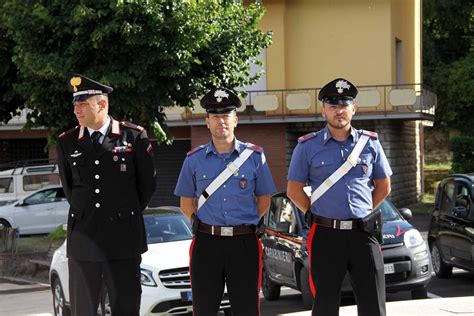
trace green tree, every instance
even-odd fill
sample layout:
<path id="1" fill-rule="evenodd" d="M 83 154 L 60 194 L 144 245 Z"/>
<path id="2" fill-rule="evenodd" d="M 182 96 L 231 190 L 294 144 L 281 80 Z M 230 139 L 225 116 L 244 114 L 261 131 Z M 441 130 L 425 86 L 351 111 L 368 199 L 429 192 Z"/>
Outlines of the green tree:
<path id="1" fill-rule="evenodd" d="M 473 49 L 473 32 L 474 11 L 473 0 L 431 0 L 423 2 L 423 60 L 424 82 L 433 88 L 438 97 L 438 107 L 436 111 L 435 128 L 456 128 L 465 133 L 473 133 L 471 126 L 474 126 L 474 117 L 466 114 L 474 109 L 472 88 L 474 84 L 473 71 L 474 64 Z"/>
<path id="2" fill-rule="evenodd" d="M 47 126 L 52 135 L 73 125 L 74 119 L 70 103 L 71 97 L 65 92 L 67 79 L 72 73 L 77 72 L 112 86 L 116 90 L 110 95 L 112 115 L 152 127 L 159 136 L 164 118 L 163 107 L 175 105 L 190 106 L 191 102 L 211 86 L 240 87 L 255 82 L 260 74 L 250 77 L 250 63 L 256 62 L 256 56 L 271 43 L 271 34 L 260 31 L 257 26 L 264 12 L 263 7 L 258 3 L 245 6 L 233 1 L 125 0 L 98 1 L 92 0 L 65 1 L 61 0 L 5 0 L 0 9 L 0 22 L 12 44 L 11 57 L 17 76 L 11 86 L 16 95 L 21 96 L 18 106 L 30 109 L 26 127 Z M 11 117 L 11 113 L 0 112 L 0 119 L 4 121 Z"/>

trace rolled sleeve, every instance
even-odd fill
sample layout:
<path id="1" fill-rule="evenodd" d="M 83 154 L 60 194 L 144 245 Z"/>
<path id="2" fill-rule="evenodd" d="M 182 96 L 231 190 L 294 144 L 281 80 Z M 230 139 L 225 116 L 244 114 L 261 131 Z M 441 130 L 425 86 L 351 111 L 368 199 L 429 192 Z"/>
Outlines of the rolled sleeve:
<path id="1" fill-rule="evenodd" d="M 288 173 L 287 180 L 294 181 L 302 183 L 306 183 L 308 179 L 310 171 L 310 165 L 306 156 L 305 146 L 301 143 L 298 143 L 293 152 Z"/>
<path id="2" fill-rule="evenodd" d="M 383 179 L 391 176 L 392 175 L 392 171 L 387 158 L 381 145 L 379 141 L 375 141 L 376 156 L 373 167 L 373 179 Z"/>
<path id="3" fill-rule="evenodd" d="M 256 178 L 255 195 L 260 196 L 271 194 L 275 192 L 276 188 L 268 165 L 264 153 L 261 153 L 261 161 L 259 162 L 256 174 Z"/>
<path id="4" fill-rule="evenodd" d="M 192 166 L 192 162 L 190 160 L 188 156 L 184 162 L 175 188 L 174 195 L 182 197 L 195 197 L 196 185 L 195 186 L 194 174 Z"/>

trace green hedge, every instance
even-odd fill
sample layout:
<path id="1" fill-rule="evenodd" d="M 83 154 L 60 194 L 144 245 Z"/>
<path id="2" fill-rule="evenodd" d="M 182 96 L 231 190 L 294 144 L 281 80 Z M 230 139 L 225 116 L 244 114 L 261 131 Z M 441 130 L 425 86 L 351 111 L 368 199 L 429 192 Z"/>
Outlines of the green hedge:
<path id="1" fill-rule="evenodd" d="M 450 139 L 449 148 L 453 153 L 453 160 L 452 167 L 454 172 L 459 173 L 470 173 L 474 172 L 474 137 L 470 136 L 457 136 Z"/>

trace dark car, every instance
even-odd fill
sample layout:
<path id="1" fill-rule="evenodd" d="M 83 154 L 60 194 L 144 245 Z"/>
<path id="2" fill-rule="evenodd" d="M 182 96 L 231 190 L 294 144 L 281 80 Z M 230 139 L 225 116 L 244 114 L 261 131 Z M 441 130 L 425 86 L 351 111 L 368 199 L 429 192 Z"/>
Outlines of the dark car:
<path id="1" fill-rule="evenodd" d="M 454 174 L 442 180 L 438 187 L 435 202 L 435 207 L 431 217 L 430 227 L 428 235 L 428 241 L 430 248 L 433 268 L 437 276 L 441 278 L 447 278 L 451 276 L 453 267 L 464 269 L 474 273 L 474 208 L 473 204 L 474 196 L 474 173 L 469 174 Z"/>
<path id="2" fill-rule="evenodd" d="M 262 289 L 264 296 L 267 300 L 275 300 L 280 297 L 280 286 L 287 286 L 302 292 L 303 304 L 307 309 L 311 308 L 313 299 L 309 287 L 309 263 L 306 242 L 310 227 L 309 211 L 305 216 L 287 196 L 285 191 L 273 195 L 269 212 L 265 215 L 264 222 L 266 226 L 265 232 L 261 238 L 264 249 L 263 256 L 263 274 Z M 385 266 L 386 286 L 386 292 L 392 292 L 410 290 L 413 298 L 427 298 L 426 286 L 431 278 L 430 258 L 427 247 L 420 234 L 407 220 L 412 217 L 411 211 L 407 209 L 398 209 L 386 199 L 380 206 L 384 222 L 383 229 L 383 243 L 382 248 Z M 347 273 L 343 284 L 342 293 L 348 293 L 353 292 L 349 275 Z"/>

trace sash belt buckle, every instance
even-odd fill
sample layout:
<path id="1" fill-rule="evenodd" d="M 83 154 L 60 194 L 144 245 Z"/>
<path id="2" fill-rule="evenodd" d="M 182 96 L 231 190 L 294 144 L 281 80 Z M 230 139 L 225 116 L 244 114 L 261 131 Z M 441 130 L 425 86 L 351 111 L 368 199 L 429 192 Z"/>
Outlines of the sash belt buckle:
<path id="1" fill-rule="evenodd" d="M 221 227 L 221 236 L 233 236 L 233 227 Z"/>
<path id="2" fill-rule="evenodd" d="M 351 230 L 353 225 L 353 222 L 351 221 L 340 221 L 339 224 L 339 229 L 344 230 Z"/>

